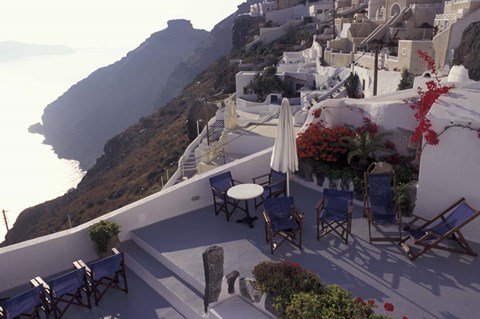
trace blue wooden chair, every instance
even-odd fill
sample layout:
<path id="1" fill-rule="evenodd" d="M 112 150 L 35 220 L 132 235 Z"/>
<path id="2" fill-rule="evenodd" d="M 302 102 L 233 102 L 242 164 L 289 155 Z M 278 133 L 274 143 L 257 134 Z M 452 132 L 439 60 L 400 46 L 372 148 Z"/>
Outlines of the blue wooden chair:
<path id="1" fill-rule="evenodd" d="M 279 172 L 271 169 L 269 173 L 255 177 L 252 179 L 254 183 L 263 186 L 264 190 L 263 194 L 258 198 L 254 198 L 255 209 L 262 205 L 264 200 L 267 198 L 271 198 L 281 196 L 286 196 L 287 182 L 286 173 Z"/>
<path id="2" fill-rule="evenodd" d="M 53 314 L 54 318 L 57 319 L 62 318 L 70 306 L 74 305 L 91 309 L 90 294 L 89 285 L 87 279 L 85 267 L 83 267 L 64 274 L 51 280 L 47 284 L 41 277 L 37 277 L 31 280 L 32 286 L 42 286 L 45 290 L 50 314 Z"/>
<path id="3" fill-rule="evenodd" d="M 365 173 L 365 187 L 364 216 L 368 217 L 369 233 L 369 239 L 370 243 L 377 241 L 401 241 L 401 228 L 402 216 L 397 202 L 396 185 L 396 181 L 395 174 L 393 170 L 378 172 L 372 171 L 372 167 L 377 163 L 372 163 Z M 378 237 L 372 236 L 372 228 L 376 228 L 377 232 L 382 233 L 383 237 Z M 387 232 L 385 229 L 395 227 L 395 233 Z M 396 233 L 398 229 L 398 236 Z"/>
<path id="4" fill-rule="evenodd" d="M 461 228 L 469 223 L 480 215 L 480 211 L 474 208 L 466 202 L 464 198 L 462 198 L 431 219 L 426 219 L 416 215 L 404 228 L 409 234 L 399 242 L 402 247 L 412 261 L 419 257 L 432 248 L 454 252 L 467 254 L 473 256 L 477 256 L 466 240 L 461 232 Z M 413 239 L 414 244 L 420 246 L 420 249 L 415 252 L 412 251 L 406 242 L 410 239 Z M 423 221 L 421 225 L 415 226 L 413 225 L 419 221 Z"/>
<path id="5" fill-rule="evenodd" d="M 98 306 L 98 304 L 101 299 L 109 289 L 116 289 L 128 293 L 128 289 L 124 258 L 124 253 L 117 250 L 118 249 L 112 248 L 113 255 L 98 260 L 91 263 L 89 267 L 81 260 L 74 262 L 74 266 L 78 269 L 84 267 L 86 270 L 90 288 L 90 292 L 94 297 L 95 305 Z"/>
<path id="6" fill-rule="evenodd" d="M 232 198 L 227 195 L 228 189 L 239 183 L 233 179 L 230 171 L 228 171 L 209 178 L 213 196 L 215 214 L 217 215 L 221 212 L 225 213 L 228 222 L 235 209 L 239 207 L 239 201 Z"/>
<path id="7" fill-rule="evenodd" d="M 317 215 L 317 240 L 332 232 L 333 232 L 340 236 L 348 244 L 348 237 L 351 232 L 351 228 L 353 207 L 353 191 L 348 191 L 329 189 L 325 188 L 323 191 L 323 197 L 317 205 L 316 207 Z"/>
<path id="8" fill-rule="evenodd" d="M 11 319 L 23 317 L 40 318 L 40 313 L 43 312 L 46 318 L 49 318 L 49 314 L 47 305 L 45 303 L 45 296 L 43 288 L 40 286 L 36 286 L 25 291 L 17 295 L 2 302 L 0 309 L 0 318 L 5 319 Z"/>
<path id="9" fill-rule="evenodd" d="M 264 201 L 264 209 L 263 214 L 265 221 L 265 231 L 267 243 L 270 243 L 272 254 L 283 242 L 288 241 L 302 250 L 302 226 L 303 214 L 298 211 L 294 206 L 293 196 L 286 197 L 266 198 Z M 275 237 L 280 237 L 281 241 L 277 243 L 275 241 Z"/>

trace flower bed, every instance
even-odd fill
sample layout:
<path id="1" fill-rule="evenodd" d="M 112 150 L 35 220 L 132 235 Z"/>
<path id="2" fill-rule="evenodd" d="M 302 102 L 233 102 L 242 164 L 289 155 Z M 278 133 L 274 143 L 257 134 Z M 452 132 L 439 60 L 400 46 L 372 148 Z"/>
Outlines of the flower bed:
<path id="1" fill-rule="evenodd" d="M 252 273 L 255 278 L 255 285 L 257 289 L 272 296 L 277 317 L 288 319 L 311 319 L 334 318 L 371 319 L 382 319 L 394 318 L 387 315 L 381 314 L 375 314 L 374 309 L 378 307 L 373 299 L 365 302 L 361 297 L 353 298 L 349 291 L 337 285 L 328 285 L 322 283 L 319 276 L 302 268 L 297 263 L 267 261 L 256 265 Z M 387 312 L 394 312 L 394 306 L 390 303 L 384 303 L 384 310 Z M 402 319 L 408 319 L 405 315 Z"/>

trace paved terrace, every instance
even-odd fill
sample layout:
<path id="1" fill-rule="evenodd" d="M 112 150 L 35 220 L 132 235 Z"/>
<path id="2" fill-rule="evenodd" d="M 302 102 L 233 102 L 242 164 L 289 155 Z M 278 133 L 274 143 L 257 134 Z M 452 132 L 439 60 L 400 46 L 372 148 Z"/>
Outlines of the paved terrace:
<path id="1" fill-rule="evenodd" d="M 226 222 L 225 216 L 214 216 L 213 205 L 133 231 L 132 240 L 122 243 L 122 249 L 126 251 L 128 257 L 133 256 L 137 259 L 151 258 L 138 244 L 157 255 L 179 275 L 181 281 L 193 291 L 193 303 L 200 303 L 203 290 L 204 278 L 201 253 L 208 247 L 214 245 L 222 246 L 225 250 L 225 274 L 237 269 L 243 277 L 250 277 L 253 266 L 263 260 L 286 260 L 299 263 L 303 267 L 316 273 L 327 283 L 340 285 L 350 290 L 354 296 L 376 300 L 378 305 L 388 301 L 395 305 L 394 316 L 400 318 L 405 315 L 412 319 L 431 318 L 476 318 L 480 312 L 480 259 L 467 256 L 436 251 L 427 253 L 412 263 L 396 243 L 368 244 L 367 222 L 362 216 L 361 207 L 355 207 L 351 239 L 348 246 L 334 234 L 317 241 L 314 205 L 320 197 L 320 192 L 292 182 L 292 191 L 297 207 L 305 214 L 304 225 L 304 248 L 302 252 L 285 242 L 272 256 L 265 241 L 264 224 L 259 211 L 255 228 L 251 229 L 245 224 L 236 224 L 235 219 L 242 216 L 241 211 L 235 212 L 230 222 Z M 184 318 L 168 302 L 129 269 L 128 276 L 130 291 L 128 295 L 112 290 L 102 300 L 99 307 L 92 310 L 72 308 L 64 318 L 140 318 L 144 319 L 167 318 Z M 157 262 L 152 271 L 162 281 L 164 267 Z M 480 252 L 480 244 L 472 243 L 474 249 Z M 132 260 L 127 259 L 127 264 L 132 265 Z"/>

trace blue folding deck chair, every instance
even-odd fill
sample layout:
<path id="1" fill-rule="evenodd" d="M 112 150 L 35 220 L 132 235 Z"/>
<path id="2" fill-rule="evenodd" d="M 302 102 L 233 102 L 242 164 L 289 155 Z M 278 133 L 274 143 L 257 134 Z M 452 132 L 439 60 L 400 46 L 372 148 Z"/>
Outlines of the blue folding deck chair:
<path id="1" fill-rule="evenodd" d="M 365 186 L 364 217 L 368 217 L 369 235 L 369 242 L 382 241 L 401 241 L 401 231 L 402 215 L 397 202 L 396 183 L 395 174 L 392 167 L 387 164 L 390 169 L 376 173 L 374 169 L 377 163 L 372 163 L 365 173 Z M 394 226 L 399 235 L 385 234 L 385 228 Z M 374 226 L 379 232 L 382 227 L 383 237 L 378 237 L 372 236 L 372 229 Z"/>
<path id="2" fill-rule="evenodd" d="M 286 173 L 279 172 L 272 169 L 268 174 L 261 175 L 253 178 L 253 183 L 260 185 L 264 188 L 264 193 L 258 198 L 254 198 L 255 209 L 262 205 L 265 198 L 269 198 L 281 196 L 286 196 L 286 190 L 287 186 Z"/>
<path id="3" fill-rule="evenodd" d="M 0 318 L 5 319 L 12 319 L 21 317 L 40 318 L 40 311 L 44 312 L 46 318 L 50 317 L 49 316 L 48 308 L 45 303 L 44 292 L 42 286 L 38 286 L 29 289 L 17 295 L 2 302 L 0 309 Z"/>
<path id="4" fill-rule="evenodd" d="M 246 209 L 240 208 L 239 204 L 239 200 L 234 199 L 228 196 L 227 193 L 228 189 L 239 183 L 233 179 L 230 171 L 228 171 L 209 178 L 213 196 L 215 214 L 217 215 L 221 212 L 225 213 L 228 222 L 236 207 L 246 211 Z"/>
<path id="5" fill-rule="evenodd" d="M 53 315 L 55 319 L 61 319 L 71 305 L 74 305 L 91 309 L 89 284 L 87 280 L 86 271 L 84 267 L 69 272 L 55 278 L 46 283 L 41 277 L 37 277 L 31 280 L 32 286 L 42 286 L 45 290 L 48 303 L 49 311 Z"/>
<path id="6" fill-rule="evenodd" d="M 265 221 L 265 231 L 267 243 L 270 243 L 272 254 L 284 241 L 288 241 L 302 250 L 302 226 L 303 214 L 296 209 L 294 205 L 293 197 L 290 196 L 286 197 L 266 198 L 264 201 L 264 209 L 263 214 Z M 282 240 L 278 243 L 274 242 L 275 237 L 280 237 Z"/>
<path id="7" fill-rule="evenodd" d="M 461 228 L 473 220 L 480 215 L 480 211 L 475 209 L 466 202 L 464 198 L 463 197 L 445 210 L 429 220 L 416 215 L 404 228 L 409 234 L 399 242 L 402 247 L 412 261 L 419 257 L 432 248 L 476 256 L 478 254 L 473 251 L 461 232 Z M 418 252 L 412 252 L 406 241 L 413 238 L 414 244 L 422 247 Z M 424 222 L 422 225 L 415 227 L 414 224 L 420 220 Z"/>
<path id="8" fill-rule="evenodd" d="M 348 237 L 351 232 L 351 228 L 353 207 L 353 192 L 351 191 L 337 190 L 325 188 L 323 191 L 323 197 L 317 205 L 316 207 L 317 215 L 317 240 L 332 232 L 334 232 L 340 236 L 348 244 Z"/>
<path id="9" fill-rule="evenodd" d="M 124 253 L 119 251 L 115 248 L 112 249 L 113 255 L 98 260 L 91 263 L 89 267 L 81 260 L 75 261 L 74 266 L 78 269 L 84 267 L 86 270 L 90 287 L 90 292 L 94 297 L 95 304 L 97 307 L 100 300 L 110 288 L 122 291 L 128 294 L 128 289 L 124 258 Z M 124 282 L 122 284 L 120 279 Z"/>

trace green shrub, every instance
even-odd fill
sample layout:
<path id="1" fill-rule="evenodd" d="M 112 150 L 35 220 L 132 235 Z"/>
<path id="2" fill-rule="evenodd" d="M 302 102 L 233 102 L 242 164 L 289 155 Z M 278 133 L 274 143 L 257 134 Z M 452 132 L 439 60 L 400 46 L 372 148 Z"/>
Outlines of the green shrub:
<path id="1" fill-rule="evenodd" d="M 320 280 L 319 276 L 302 268 L 297 263 L 265 261 L 255 266 L 252 272 L 255 278 L 256 289 L 269 294 L 273 297 L 274 305 L 281 319 L 317 319 L 330 318 L 359 319 L 393 319 L 392 316 L 374 313 L 374 309 L 378 307 L 373 300 L 364 301 L 361 297 L 353 298 L 348 290 L 336 285 L 323 285 Z M 387 310 L 388 303 L 384 303 L 385 310 L 389 312 L 393 312 L 393 305 L 389 304 L 392 310 Z"/>
<path id="2" fill-rule="evenodd" d="M 337 285 L 329 285 L 325 292 L 320 298 L 322 305 L 322 318 L 369 318 L 369 316 L 373 314 L 373 310 L 374 304 L 365 302 L 360 298 L 353 299 L 349 291 Z"/>
<path id="3" fill-rule="evenodd" d="M 111 238 L 116 235 L 120 232 L 120 225 L 114 222 L 106 220 L 103 220 L 90 226 L 88 230 L 88 234 L 90 239 L 95 242 L 98 248 L 99 252 L 107 252 L 108 244 Z"/>
<path id="4" fill-rule="evenodd" d="M 314 293 L 310 292 L 306 293 L 304 292 L 293 294 L 291 302 L 286 308 L 285 313 L 285 319 L 322 319 L 322 306 L 321 295 Z"/>
<path id="5" fill-rule="evenodd" d="M 255 266 L 252 272 L 254 276 L 256 288 L 263 292 L 271 294 L 274 298 L 274 307 L 280 314 L 284 314 L 286 308 L 290 303 L 292 298 L 296 293 L 305 292 L 310 292 L 322 295 L 324 288 L 319 276 L 302 268 L 297 264 L 286 262 L 276 262 L 266 261 Z"/>

